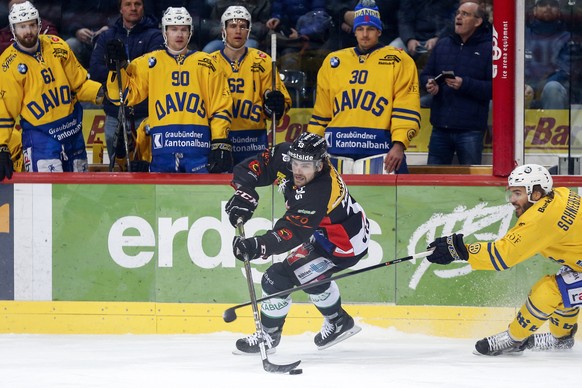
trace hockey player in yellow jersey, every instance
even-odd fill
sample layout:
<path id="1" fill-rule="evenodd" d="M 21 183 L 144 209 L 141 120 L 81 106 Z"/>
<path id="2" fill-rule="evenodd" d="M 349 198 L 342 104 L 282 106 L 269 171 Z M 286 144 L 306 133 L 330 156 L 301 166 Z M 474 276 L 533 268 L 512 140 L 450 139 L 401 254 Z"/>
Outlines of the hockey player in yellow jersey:
<path id="1" fill-rule="evenodd" d="M 12 5 L 9 15 L 10 26 L 15 42 L 4 51 L 0 57 L 2 68 L 0 88 L 0 180 L 12 177 L 12 162 L 9 149 L 18 149 L 18 147 L 8 146 L 18 117 L 22 128 L 22 147 L 24 158 L 24 170 L 34 172 L 73 172 L 87 171 L 87 155 L 82 130 L 82 108 L 79 101 L 88 101 L 98 104 L 102 103 L 104 93 L 99 83 L 89 80 L 87 71 L 81 66 L 67 44 L 60 37 L 49 35 L 39 35 L 41 24 L 39 12 L 30 2 L 25 2 Z M 11 157 L 17 160 L 19 154 Z"/>
<path id="2" fill-rule="evenodd" d="M 569 349 L 573 347 L 579 311 L 582 301 L 582 217 L 580 210 L 580 195 L 565 187 L 553 188 L 553 180 L 546 168 L 535 164 L 527 164 L 514 169 L 508 179 L 508 200 L 514 207 L 518 222 L 500 239 L 493 242 L 477 242 L 465 246 L 462 233 L 438 238 L 428 246 L 435 250 L 427 259 L 436 264 L 448 264 L 456 260 L 466 260 L 474 270 L 490 270 L 501 271 L 516 265 L 538 253 L 562 266 L 557 274 L 544 276 L 532 288 L 525 303 L 505 331 L 478 341 L 475 346 L 476 354 L 495 356 L 508 353 L 519 353 L 526 349 L 543 351 Z M 549 333 L 535 333 L 547 320 L 549 324 Z"/>
<path id="3" fill-rule="evenodd" d="M 402 50 L 380 44 L 379 39 L 382 32 L 382 25 L 377 7 L 373 0 L 363 0 L 356 6 L 353 28 L 358 46 L 330 53 L 324 61 L 318 73 L 316 99 L 312 116 L 307 130 L 326 137 L 331 155 L 359 159 L 375 155 L 388 153 L 384 159 L 384 170 L 388 172 L 407 173 L 404 151 L 420 129 L 420 101 L 417 68 L 411 57 Z"/>
<path id="4" fill-rule="evenodd" d="M 233 144 L 233 156 L 235 165 L 248 157 L 254 156 L 259 152 L 269 146 L 266 119 L 271 119 L 273 112 L 277 121 L 281 119 L 291 106 L 291 99 L 276 70 L 275 76 L 276 82 L 276 90 L 272 92 L 272 58 L 262 51 L 252 48 L 245 47 L 248 38 L 252 27 L 251 15 L 244 6 L 231 6 L 226 9 L 221 18 L 222 32 L 224 48 L 211 54 L 216 60 L 219 66 L 227 75 L 231 94 L 233 98 L 233 119 L 229 136 Z"/>
<path id="5" fill-rule="evenodd" d="M 225 74 L 218 68 L 215 60 L 207 53 L 188 50 L 188 44 L 192 34 L 192 18 L 185 8 L 169 7 L 162 16 L 162 31 L 166 47 L 164 50 L 156 50 L 133 60 L 127 67 L 121 66 L 121 81 L 124 92 L 124 103 L 131 106 L 141 102 L 148 96 L 148 121 L 152 155 L 150 171 L 155 172 L 218 173 L 230 171 L 232 167 L 232 146 L 228 138 L 232 117 L 232 98 L 228 89 Z M 107 83 L 108 97 L 119 104 L 120 96 L 116 69 L 116 63 L 125 61 L 123 50 L 116 49 L 115 42 L 107 46 L 107 60 L 110 71 Z"/>

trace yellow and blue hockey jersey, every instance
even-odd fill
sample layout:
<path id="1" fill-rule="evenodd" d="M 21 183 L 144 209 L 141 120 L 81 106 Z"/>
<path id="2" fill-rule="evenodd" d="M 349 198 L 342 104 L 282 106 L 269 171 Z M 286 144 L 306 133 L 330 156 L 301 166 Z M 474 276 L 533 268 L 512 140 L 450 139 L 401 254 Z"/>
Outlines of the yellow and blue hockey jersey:
<path id="1" fill-rule="evenodd" d="M 211 140 L 227 138 L 231 123 L 232 98 L 229 92 L 225 75 L 217 66 L 216 61 L 208 54 L 196 51 L 183 55 L 172 56 L 165 49 L 151 52 L 133 60 L 126 69 L 121 69 L 125 103 L 130 106 L 137 104 L 148 98 L 148 121 L 152 147 L 152 156 L 183 153 L 205 156 L 209 153 Z M 110 72 L 107 83 L 108 96 L 114 102 L 119 103 L 120 98 L 118 80 L 114 73 Z"/>
<path id="2" fill-rule="evenodd" d="M 580 211 L 580 196 L 566 187 L 554 188 L 554 197 L 546 196 L 534 204 L 518 218 L 517 223 L 500 239 L 494 242 L 480 242 L 467 245 L 469 256 L 468 261 L 472 268 L 478 270 L 492 270 L 501 271 L 513 266 L 529 258 L 538 253 L 577 272 L 582 272 L 582 215 Z"/>
<path id="3" fill-rule="evenodd" d="M 266 119 L 271 119 L 263 113 L 263 98 L 266 91 L 272 89 L 272 60 L 270 56 L 263 52 L 254 48 L 245 48 L 245 54 L 237 61 L 232 61 L 220 50 L 211 54 L 215 59 L 219 67 L 227 76 L 229 86 L 233 101 L 233 106 L 232 110 L 233 118 L 229 137 L 233 143 L 233 149 L 235 161 L 239 161 L 268 147 L 267 128 Z M 277 70 L 276 79 L 276 89 L 282 92 L 285 98 L 286 110 L 291 107 L 291 99 L 285 85 L 282 83 Z"/>
<path id="4" fill-rule="evenodd" d="M 35 54 L 23 52 L 14 45 L 9 46 L 0 57 L 2 69 L 0 76 L 0 144 L 8 144 L 17 118 L 21 117 L 22 131 L 34 130 L 44 132 L 59 142 L 82 130 L 77 114 L 73 116 L 75 105 L 78 101 L 89 101 L 95 103 L 101 84 L 88 79 L 88 73 L 79 63 L 69 47 L 60 37 L 49 35 L 39 35 L 39 48 Z"/>
<path id="5" fill-rule="evenodd" d="M 360 54 L 357 48 L 348 48 L 331 53 L 325 59 L 318 73 L 316 100 L 312 117 L 308 126 L 309 131 L 326 137 L 329 152 L 334 155 L 360 158 L 385 153 L 389 150 L 391 143 L 397 141 L 403 143 L 406 148 L 420 129 L 420 108 L 419 85 L 416 65 L 410 56 L 403 51 L 390 46 L 382 46 L 366 54 Z"/>

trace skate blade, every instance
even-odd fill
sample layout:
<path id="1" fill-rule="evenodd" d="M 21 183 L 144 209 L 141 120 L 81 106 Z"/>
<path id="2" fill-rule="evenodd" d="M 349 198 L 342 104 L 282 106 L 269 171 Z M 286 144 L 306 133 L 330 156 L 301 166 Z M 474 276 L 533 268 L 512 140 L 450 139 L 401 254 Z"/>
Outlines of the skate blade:
<path id="1" fill-rule="evenodd" d="M 489 355 L 480 353 L 476 350 L 473 350 L 473 354 L 478 356 L 491 357 L 500 357 L 498 356 L 507 357 L 517 357 L 523 355 L 524 352 L 522 351 L 513 352 L 509 352 L 497 354 Z"/>
<path id="2" fill-rule="evenodd" d="M 253 356 L 260 355 L 260 351 L 255 353 L 250 353 L 241 351 L 238 349 L 234 349 L 232 352 L 233 356 L 234 355 Z M 276 348 L 270 348 L 272 349 L 267 349 L 266 352 L 268 355 L 276 353 Z"/>
<path id="3" fill-rule="evenodd" d="M 361 331 L 360 327 L 355 325 L 354 327 L 338 336 L 335 340 L 327 344 L 317 348 L 319 349 L 317 350 L 323 350 L 335 345 L 347 339 Z"/>

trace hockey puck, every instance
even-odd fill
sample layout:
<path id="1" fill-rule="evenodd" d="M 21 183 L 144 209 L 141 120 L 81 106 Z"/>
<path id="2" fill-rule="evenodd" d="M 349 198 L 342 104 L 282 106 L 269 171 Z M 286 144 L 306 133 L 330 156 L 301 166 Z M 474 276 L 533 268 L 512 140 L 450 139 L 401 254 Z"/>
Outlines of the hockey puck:
<path id="1" fill-rule="evenodd" d="M 301 369 L 294 369 L 290 371 L 289 372 L 290 375 L 295 375 L 302 374 L 303 372 L 303 370 Z"/>

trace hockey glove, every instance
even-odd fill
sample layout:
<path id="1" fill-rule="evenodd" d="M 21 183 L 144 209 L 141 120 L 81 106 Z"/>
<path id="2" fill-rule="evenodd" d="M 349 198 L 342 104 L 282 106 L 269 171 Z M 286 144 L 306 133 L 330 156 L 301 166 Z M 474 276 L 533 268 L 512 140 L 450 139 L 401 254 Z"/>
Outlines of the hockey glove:
<path id="1" fill-rule="evenodd" d="M 13 173 L 13 163 L 11 157 L 10 151 L 7 145 L 3 144 L 0 147 L 0 182 L 6 178 L 11 180 Z"/>
<path id="2" fill-rule="evenodd" d="M 127 55 L 124 43 L 119 39 L 115 39 L 110 41 L 106 45 L 106 60 L 107 68 L 111 71 L 118 71 L 118 64 L 120 69 L 127 67 Z"/>
<path id="3" fill-rule="evenodd" d="M 211 147 L 210 152 L 208 156 L 208 160 L 207 169 L 210 173 L 218 173 L 231 172 L 233 167 L 232 144 L 230 140 L 226 139 L 217 139 L 211 141 Z"/>
<path id="4" fill-rule="evenodd" d="M 236 235 L 233 241 L 233 250 L 235 257 L 239 260 L 244 261 L 248 259 L 249 261 L 252 260 L 267 257 L 265 244 L 262 244 L 257 237 L 250 238 L 244 239 Z"/>
<path id="5" fill-rule="evenodd" d="M 433 253 L 426 259 L 432 263 L 445 265 L 450 263 L 453 261 L 468 261 L 468 252 L 463 241 L 463 234 L 452 234 L 452 235 L 435 239 L 426 249 L 434 249 Z"/>
<path id="6" fill-rule="evenodd" d="M 239 218 L 242 219 L 243 224 L 247 222 L 252 216 L 258 205 L 259 194 L 253 189 L 240 186 L 226 204 L 225 209 L 226 212 L 229 216 L 229 220 L 233 227 L 237 225 Z"/>
<path id="7" fill-rule="evenodd" d="M 264 96 L 264 110 L 267 116 L 271 117 L 274 113 L 278 121 L 285 113 L 285 102 L 284 95 L 278 89 L 273 91 L 267 91 Z"/>

